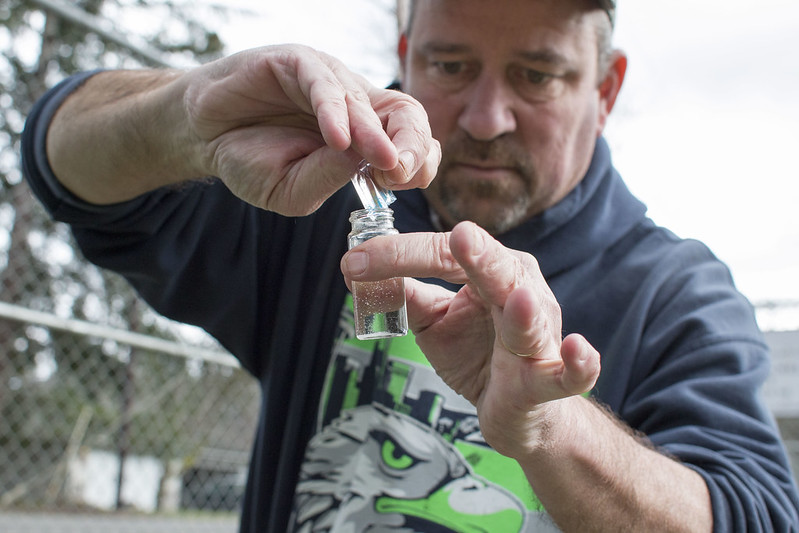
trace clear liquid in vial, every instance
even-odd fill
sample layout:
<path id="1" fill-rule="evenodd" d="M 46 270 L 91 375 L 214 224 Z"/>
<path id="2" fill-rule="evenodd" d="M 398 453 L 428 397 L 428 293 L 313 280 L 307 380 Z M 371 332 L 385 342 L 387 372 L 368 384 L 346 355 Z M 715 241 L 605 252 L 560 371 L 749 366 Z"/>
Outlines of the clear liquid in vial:
<path id="1" fill-rule="evenodd" d="M 408 330 L 404 293 L 404 279 L 400 277 L 373 282 L 353 282 L 353 294 L 356 337 L 361 340 L 386 338 L 406 335 Z"/>

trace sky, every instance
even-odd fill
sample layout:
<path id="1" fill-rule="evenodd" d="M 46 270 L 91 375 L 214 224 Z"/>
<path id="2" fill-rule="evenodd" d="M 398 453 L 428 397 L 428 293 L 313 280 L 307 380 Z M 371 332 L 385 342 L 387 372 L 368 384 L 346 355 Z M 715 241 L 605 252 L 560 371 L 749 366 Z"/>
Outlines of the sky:
<path id="1" fill-rule="evenodd" d="M 799 172 L 795 162 L 799 148 L 799 2 L 791 0 L 675 0 L 668 3 L 633 0 L 620 0 L 614 43 L 629 55 L 627 78 L 605 133 L 612 150 L 614 163 L 632 191 L 647 205 L 652 219 L 683 237 L 701 239 L 729 266 L 739 289 L 756 304 L 769 301 L 794 302 L 793 312 L 799 310 Z M 221 34 L 231 52 L 259 45 L 292 42 L 307 44 L 334 55 L 379 86 L 390 82 L 397 67 L 393 55 L 396 39 L 396 23 L 388 12 L 395 0 L 293 0 L 289 2 L 246 0 L 219 0 L 225 4 L 250 9 L 246 16 L 232 19 Z M 767 316 L 769 329 L 799 328 L 799 313 Z"/>

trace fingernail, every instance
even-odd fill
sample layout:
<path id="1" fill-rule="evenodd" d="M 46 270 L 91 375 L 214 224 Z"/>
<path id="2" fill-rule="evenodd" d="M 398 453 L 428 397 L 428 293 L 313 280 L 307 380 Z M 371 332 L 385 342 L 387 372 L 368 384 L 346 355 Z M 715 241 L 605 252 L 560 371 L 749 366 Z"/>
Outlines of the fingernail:
<path id="1" fill-rule="evenodd" d="M 364 252 L 350 252 L 345 259 L 345 263 L 348 273 L 352 276 L 363 274 L 368 266 L 368 255 Z"/>
<path id="2" fill-rule="evenodd" d="M 345 123 L 339 123 L 338 126 L 340 130 L 344 133 L 346 139 L 348 139 L 351 143 L 351 135 L 349 127 L 349 125 Z"/>
<path id="3" fill-rule="evenodd" d="M 416 164 L 416 160 L 415 156 L 412 152 L 408 151 L 403 151 L 399 156 L 399 164 L 401 167 L 406 178 L 406 181 L 412 177 Z"/>
<path id="4" fill-rule="evenodd" d="M 486 244 L 485 237 L 482 231 L 474 224 L 472 224 L 473 242 L 472 251 L 472 255 L 479 255 L 483 253 Z"/>

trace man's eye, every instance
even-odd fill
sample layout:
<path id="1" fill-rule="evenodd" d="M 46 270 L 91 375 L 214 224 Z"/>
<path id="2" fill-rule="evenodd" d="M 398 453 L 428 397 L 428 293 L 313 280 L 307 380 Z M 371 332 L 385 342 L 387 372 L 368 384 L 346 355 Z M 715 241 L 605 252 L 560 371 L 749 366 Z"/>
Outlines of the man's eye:
<path id="1" fill-rule="evenodd" d="M 434 66 L 441 72 L 448 75 L 456 75 L 462 73 L 464 70 L 464 65 L 462 62 L 452 61 L 441 61 L 439 62 L 435 62 Z"/>
<path id="2" fill-rule="evenodd" d="M 565 87 L 565 79 L 563 75 L 555 73 L 551 73 L 536 69 L 518 66 L 510 69 L 508 74 L 511 82 L 515 87 L 519 94 L 531 101 L 547 101 L 557 97 L 561 94 Z"/>
<path id="3" fill-rule="evenodd" d="M 536 70 L 530 69 L 523 69 L 522 75 L 526 82 L 536 85 L 540 85 L 545 83 L 554 77 L 553 76 Z"/>

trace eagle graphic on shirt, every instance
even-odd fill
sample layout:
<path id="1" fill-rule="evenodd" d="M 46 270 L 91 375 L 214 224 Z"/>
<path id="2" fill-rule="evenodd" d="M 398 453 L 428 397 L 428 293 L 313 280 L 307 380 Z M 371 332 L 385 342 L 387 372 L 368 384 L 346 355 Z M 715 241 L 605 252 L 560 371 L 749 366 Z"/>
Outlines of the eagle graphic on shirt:
<path id="1" fill-rule="evenodd" d="M 474 407 L 444 384 L 420 352 L 411 336 L 394 339 L 359 341 L 354 336 L 350 301 L 346 302 L 340 323 L 339 339 L 334 348 L 319 409 L 316 432 L 308 444 L 295 493 L 290 530 L 301 533 L 324 532 L 514 532 L 553 532 L 558 530 L 537 500 L 517 463 L 496 453 L 483 440 Z"/>

